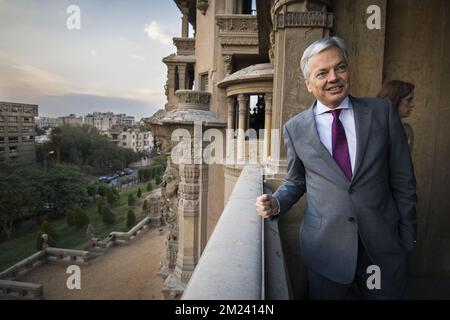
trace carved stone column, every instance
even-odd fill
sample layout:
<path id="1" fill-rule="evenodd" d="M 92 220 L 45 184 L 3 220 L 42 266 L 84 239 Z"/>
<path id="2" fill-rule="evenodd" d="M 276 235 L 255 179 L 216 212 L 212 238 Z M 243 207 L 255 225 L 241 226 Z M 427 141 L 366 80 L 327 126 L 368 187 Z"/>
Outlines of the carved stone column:
<path id="1" fill-rule="evenodd" d="M 186 86 L 186 73 L 187 65 L 185 64 L 181 64 L 179 65 L 178 65 L 179 83 L 179 88 L 180 90 L 184 90 L 187 89 Z"/>
<path id="2" fill-rule="evenodd" d="M 183 13 L 182 20 L 182 32 L 181 36 L 184 38 L 188 38 L 189 36 L 189 11 L 187 3 L 184 3 L 184 5 L 182 9 L 182 15 Z"/>
<path id="3" fill-rule="evenodd" d="M 175 89 L 174 91 L 175 85 L 175 69 L 176 71 L 175 65 L 171 64 L 169 64 L 168 67 L 168 85 L 167 89 L 168 95 L 168 100 L 167 105 L 172 105 L 172 107 L 175 103 Z"/>
<path id="4" fill-rule="evenodd" d="M 230 129 L 235 129 L 235 123 L 236 103 L 236 97 L 234 96 L 229 96 L 231 97 L 227 97 L 228 113 L 227 128 Z"/>
<path id="5" fill-rule="evenodd" d="M 272 128 L 281 130 L 284 123 L 295 115 L 309 107 L 314 98 L 307 91 L 300 70 L 299 63 L 304 50 L 313 42 L 328 35 L 333 25 L 333 14 L 327 11 L 331 4 L 330 0 L 275 0 L 272 8 L 272 12 L 274 45 L 276 49 L 276 54 L 273 59 L 274 71 L 273 106 Z M 286 150 L 281 136 L 280 143 L 281 148 L 280 157 L 282 161 L 286 159 Z M 284 168 L 285 164 L 280 166 Z"/>
<path id="6" fill-rule="evenodd" d="M 266 93 L 264 97 L 265 101 L 265 119 L 264 130 L 265 128 L 264 135 L 264 160 L 266 161 L 269 156 L 270 156 L 271 140 L 271 136 L 272 114 L 272 93 Z"/>
<path id="7" fill-rule="evenodd" d="M 232 70 L 232 55 L 223 55 L 225 71 L 225 75 L 227 76 L 231 74 Z"/>
<path id="8" fill-rule="evenodd" d="M 199 185 L 200 168 L 195 164 L 181 164 L 180 169 L 179 202 L 178 212 L 179 220 L 179 236 L 182 243 L 179 247 L 177 258 L 177 263 L 175 269 L 175 274 L 182 282 L 187 283 L 194 270 L 199 258 L 197 245 L 200 231 L 198 227 L 199 209 L 200 200 Z"/>
<path id="9" fill-rule="evenodd" d="M 249 111 L 248 106 L 249 96 L 246 94 L 238 94 L 239 114 L 238 128 L 237 149 L 237 161 L 244 161 L 245 157 L 245 133 L 247 125 L 247 115 Z"/>

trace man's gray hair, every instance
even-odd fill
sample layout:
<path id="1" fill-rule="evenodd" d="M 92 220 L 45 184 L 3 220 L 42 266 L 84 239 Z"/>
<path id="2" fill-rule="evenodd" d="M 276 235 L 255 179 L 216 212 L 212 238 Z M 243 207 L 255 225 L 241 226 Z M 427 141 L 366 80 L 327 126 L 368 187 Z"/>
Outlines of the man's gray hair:
<path id="1" fill-rule="evenodd" d="M 308 67 L 308 63 L 311 58 L 316 55 L 329 48 L 334 47 L 338 48 L 342 52 L 344 59 L 347 64 L 348 58 L 347 48 L 344 40 L 336 36 L 333 37 L 326 37 L 316 41 L 313 43 L 304 51 L 300 64 L 303 75 L 305 79 L 309 78 L 310 72 Z"/>

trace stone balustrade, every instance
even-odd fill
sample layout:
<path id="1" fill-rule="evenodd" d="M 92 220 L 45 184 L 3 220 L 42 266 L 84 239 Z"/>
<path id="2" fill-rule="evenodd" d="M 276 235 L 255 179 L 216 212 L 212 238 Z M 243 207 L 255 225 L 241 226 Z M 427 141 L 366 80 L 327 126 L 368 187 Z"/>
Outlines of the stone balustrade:
<path id="1" fill-rule="evenodd" d="M 58 262 L 72 264 L 87 264 L 91 257 L 89 251 L 71 250 L 70 249 L 52 248 L 50 247 L 45 249 L 46 260 L 50 262 Z"/>
<path id="2" fill-rule="evenodd" d="M 45 251 L 39 251 L 14 265 L 0 273 L 0 279 L 7 280 L 12 280 L 17 278 L 27 273 L 37 267 L 46 262 L 46 255 Z"/>
<path id="3" fill-rule="evenodd" d="M 186 56 L 191 56 L 195 55 L 195 38 L 181 38 L 175 37 L 177 38 L 173 38 L 173 42 L 177 49 L 177 55 Z"/>
<path id="4" fill-rule="evenodd" d="M 146 230 L 150 227 L 148 226 L 150 219 L 147 217 L 142 220 L 142 221 L 135 225 L 132 229 L 127 232 L 111 232 L 109 238 L 116 244 L 127 244 L 134 240 L 141 232 Z"/>
<path id="5" fill-rule="evenodd" d="M 43 292 L 43 286 L 40 284 L 27 283 L 23 282 L 19 282 L 7 280 L 0 280 L 0 298 L 12 299 L 31 300 L 40 300 L 44 299 Z"/>
<path id="6" fill-rule="evenodd" d="M 194 300 L 214 299 L 229 300 L 238 300 L 242 299 L 251 300 L 264 299 L 263 244 L 263 228 L 262 219 L 258 216 L 254 205 L 256 197 L 262 194 L 263 186 L 262 169 L 258 166 L 245 166 L 238 180 L 231 196 L 212 234 L 189 282 L 181 299 Z"/>

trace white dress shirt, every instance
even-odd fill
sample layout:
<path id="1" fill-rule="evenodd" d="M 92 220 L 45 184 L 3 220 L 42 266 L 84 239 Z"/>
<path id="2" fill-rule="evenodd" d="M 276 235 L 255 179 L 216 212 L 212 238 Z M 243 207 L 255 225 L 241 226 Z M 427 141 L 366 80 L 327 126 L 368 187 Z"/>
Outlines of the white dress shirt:
<path id="1" fill-rule="evenodd" d="M 340 105 L 335 109 L 342 109 L 339 118 L 345 130 L 349 152 L 352 174 L 354 172 L 357 142 L 355 128 L 354 114 L 352 105 L 349 97 L 346 97 Z M 320 140 L 332 156 L 332 129 L 333 115 L 329 111 L 334 110 L 325 106 L 318 100 L 317 103 L 313 111 L 317 130 Z"/>

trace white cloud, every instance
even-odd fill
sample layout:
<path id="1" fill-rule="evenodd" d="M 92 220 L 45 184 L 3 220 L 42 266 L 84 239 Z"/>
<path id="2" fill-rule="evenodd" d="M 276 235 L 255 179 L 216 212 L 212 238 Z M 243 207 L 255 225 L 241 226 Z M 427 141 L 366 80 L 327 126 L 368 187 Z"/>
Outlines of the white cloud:
<path id="1" fill-rule="evenodd" d="M 144 31 L 150 39 L 157 41 L 165 45 L 171 45 L 172 43 L 172 38 L 163 27 L 159 25 L 156 21 L 152 21 L 150 24 L 146 24 Z"/>
<path id="2" fill-rule="evenodd" d="M 9 55 L 0 52 L 0 89 L 5 95 L 18 97 L 16 98 L 24 97 L 32 99 L 38 96 L 53 95 L 60 95 L 74 92 L 78 92 L 101 95 L 101 91 L 91 86 L 85 86 L 71 81 L 61 75 L 22 61 Z"/>
<path id="3" fill-rule="evenodd" d="M 95 50 L 91 50 L 90 52 L 91 56 L 95 56 L 93 57 L 97 56 L 97 51 Z"/>

